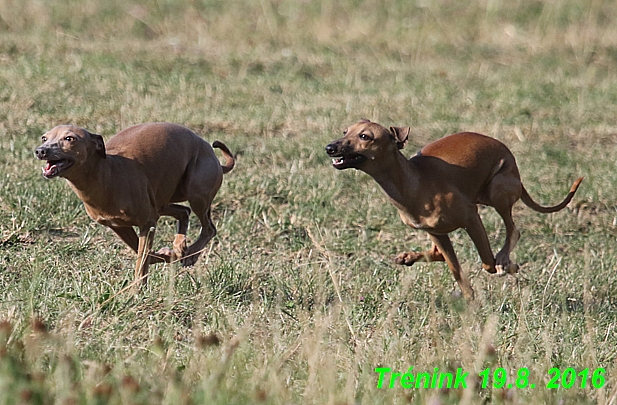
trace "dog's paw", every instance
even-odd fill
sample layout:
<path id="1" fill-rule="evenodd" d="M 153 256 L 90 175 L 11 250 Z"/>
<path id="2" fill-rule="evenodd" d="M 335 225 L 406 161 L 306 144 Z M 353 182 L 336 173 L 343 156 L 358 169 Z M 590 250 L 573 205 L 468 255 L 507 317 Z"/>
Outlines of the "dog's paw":
<path id="1" fill-rule="evenodd" d="M 497 264 L 495 267 L 496 271 L 496 275 L 500 277 L 506 276 L 508 274 L 517 274 L 518 272 L 519 267 L 516 263 L 512 262 L 509 262 L 504 265 L 502 264 Z"/>
<path id="2" fill-rule="evenodd" d="M 150 258 L 150 264 L 165 262 L 166 263 L 170 263 L 172 260 L 172 255 L 173 253 L 171 249 L 167 247 L 164 247 L 157 251 L 149 254 Z"/>
<path id="3" fill-rule="evenodd" d="M 401 265 L 411 266 L 421 258 L 421 254 L 414 252 L 403 252 L 396 256 L 394 260 L 395 263 Z"/>
<path id="4" fill-rule="evenodd" d="M 185 235 L 180 234 L 176 234 L 173 244 L 173 260 L 175 261 L 183 258 L 185 255 L 187 251 L 187 244 Z"/>

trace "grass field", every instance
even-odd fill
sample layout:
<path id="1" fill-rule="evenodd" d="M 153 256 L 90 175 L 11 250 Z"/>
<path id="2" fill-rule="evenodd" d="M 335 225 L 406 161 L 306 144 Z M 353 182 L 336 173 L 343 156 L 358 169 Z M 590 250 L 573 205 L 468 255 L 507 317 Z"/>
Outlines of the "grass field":
<path id="1" fill-rule="evenodd" d="M 615 2 L 598 0 L 504 1 L 248 0 L 140 1 L 0 0 L 0 404 L 490 404 L 617 404 L 617 22 Z M 154 265 L 148 287 L 136 297 L 122 290 L 131 281 L 135 256 L 111 231 L 92 222 L 64 180 L 45 180 L 33 152 L 44 132 L 57 124 L 72 123 L 109 137 L 124 127 L 148 121 L 173 121 L 190 127 L 210 141 L 221 140 L 237 155 L 237 166 L 226 178 L 213 206 L 218 235 L 194 268 Z M 475 303 L 457 298 L 454 280 L 444 263 L 397 267 L 391 259 L 402 251 L 427 249 L 429 238 L 404 226 L 376 183 L 362 172 L 333 170 L 323 148 L 347 126 L 363 117 L 388 125 L 412 126 L 408 156 L 427 143 L 449 133 L 466 130 L 488 134 L 506 143 L 517 157 L 525 187 L 543 205 L 560 202 L 577 176 L 586 177 L 569 208 L 546 216 L 517 203 L 514 215 L 522 237 L 512 257 L 522 266 L 518 276 L 500 278 L 483 273 L 477 253 L 463 230 L 451 234 L 458 256 L 476 291 Z M 378 388 L 380 366 L 399 372 L 468 371 L 467 388 Z M 492 208 L 480 208 L 495 253 L 504 241 L 504 225 Z M 577 377 L 570 388 L 549 389 L 550 369 L 589 371 L 589 378 Z M 509 373 L 505 387 L 482 386 L 477 374 L 487 368 Z M 157 231 L 156 248 L 171 244 L 175 224 L 164 218 Z M 524 369 L 529 371 L 527 388 L 509 388 Z M 601 367 L 606 374 L 592 381 L 591 374 Z M 192 238 L 200 228 L 192 216 Z"/>

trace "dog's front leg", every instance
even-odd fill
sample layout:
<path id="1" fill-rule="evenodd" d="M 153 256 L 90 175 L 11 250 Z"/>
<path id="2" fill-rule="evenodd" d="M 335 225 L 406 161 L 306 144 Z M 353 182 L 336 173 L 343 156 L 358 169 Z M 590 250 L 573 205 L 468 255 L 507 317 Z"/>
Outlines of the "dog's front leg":
<path id="1" fill-rule="evenodd" d="M 405 252 L 398 254 L 394 260 L 396 264 L 411 266 L 417 262 L 431 262 L 440 261 L 442 262 L 446 260 L 440 252 L 434 243 L 429 250 L 422 252 Z"/>
<path id="2" fill-rule="evenodd" d="M 137 253 L 139 245 L 139 239 L 133 228 L 129 226 L 125 227 L 111 226 L 110 227 L 130 248 Z"/>
<path id="3" fill-rule="evenodd" d="M 147 225 L 140 227 L 139 239 L 139 243 L 137 255 L 137 260 L 135 270 L 135 276 L 134 281 L 135 287 L 139 289 L 141 286 L 145 286 L 147 282 L 148 267 L 150 263 L 149 255 L 152 249 L 155 231 L 155 227 L 152 223 Z"/>
<path id="4" fill-rule="evenodd" d="M 464 297 L 468 300 L 474 300 L 474 292 L 469 282 L 463 273 L 450 240 L 447 234 L 437 235 L 429 234 L 432 241 L 437 248 L 442 254 L 460 288 Z"/>

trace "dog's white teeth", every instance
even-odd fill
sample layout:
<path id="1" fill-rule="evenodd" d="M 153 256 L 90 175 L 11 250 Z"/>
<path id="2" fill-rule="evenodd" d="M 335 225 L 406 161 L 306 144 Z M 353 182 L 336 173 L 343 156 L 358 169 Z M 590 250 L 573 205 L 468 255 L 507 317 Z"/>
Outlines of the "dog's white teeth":
<path id="1" fill-rule="evenodd" d="M 343 162 L 343 158 L 339 158 L 341 157 L 337 158 L 333 158 L 332 161 L 333 164 L 339 164 Z"/>

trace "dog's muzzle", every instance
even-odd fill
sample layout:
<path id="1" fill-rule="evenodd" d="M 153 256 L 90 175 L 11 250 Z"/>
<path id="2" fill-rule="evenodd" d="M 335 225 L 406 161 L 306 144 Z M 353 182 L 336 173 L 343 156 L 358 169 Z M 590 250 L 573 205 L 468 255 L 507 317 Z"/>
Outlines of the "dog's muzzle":
<path id="1" fill-rule="evenodd" d="M 53 149 L 47 146 L 41 146 L 35 149 L 35 156 L 40 160 L 46 160 L 46 165 L 42 169 L 42 173 L 45 178 L 52 178 L 57 176 L 64 171 L 71 167 L 75 162 L 74 160 L 65 158 L 59 158 L 53 153 Z"/>
<path id="2" fill-rule="evenodd" d="M 355 168 L 362 163 L 368 159 L 365 156 L 355 153 L 342 150 L 340 143 L 341 142 L 337 140 L 327 145 L 325 149 L 327 154 L 332 158 L 332 164 L 335 169 L 342 170 L 348 168 Z"/>

